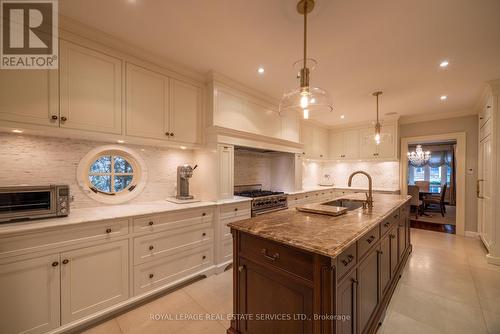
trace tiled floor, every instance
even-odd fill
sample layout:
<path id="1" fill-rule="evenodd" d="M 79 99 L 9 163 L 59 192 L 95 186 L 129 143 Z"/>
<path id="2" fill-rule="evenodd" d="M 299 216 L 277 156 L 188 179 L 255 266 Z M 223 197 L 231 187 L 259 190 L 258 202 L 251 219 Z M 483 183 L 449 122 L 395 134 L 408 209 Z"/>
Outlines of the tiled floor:
<path id="1" fill-rule="evenodd" d="M 458 237 L 454 235 L 422 230 L 412 230 L 413 252 L 389 306 L 386 318 L 378 333 L 385 334 L 410 334 L 459 333 L 476 334 L 485 333 L 500 334 L 500 267 L 487 264 L 484 251 L 478 239 Z M 213 333 L 224 334 L 228 324 L 224 317 L 232 311 L 231 289 L 232 279 L 231 272 L 226 272 L 197 282 L 128 312 L 88 330 L 85 334 L 174 333 L 194 334 L 201 333 L 208 334 Z M 223 319 L 207 320 L 152 320 L 150 316 L 167 314 L 176 315 L 214 314 L 219 313 Z"/>

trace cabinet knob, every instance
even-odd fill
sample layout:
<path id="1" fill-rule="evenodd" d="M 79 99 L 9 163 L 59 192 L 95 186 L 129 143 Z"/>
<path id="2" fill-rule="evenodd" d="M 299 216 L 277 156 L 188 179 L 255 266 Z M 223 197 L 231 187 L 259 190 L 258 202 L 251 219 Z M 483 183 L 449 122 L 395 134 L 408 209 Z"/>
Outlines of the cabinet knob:
<path id="1" fill-rule="evenodd" d="M 388 236 L 392 239 L 396 237 L 396 235 L 392 234 L 391 234 Z"/>
<path id="2" fill-rule="evenodd" d="M 389 227 L 390 226 L 390 222 L 386 222 L 384 225 L 385 227 Z"/>
<path id="3" fill-rule="evenodd" d="M 69 262 L 69 260 L 67 259 L 65 259 L 61 262 L 64 264 L 68 264 Z"/>
<path id="4" fill-rule="evenodd" d="M 202 216 L 206 216 L 206 213 L 202 213 Z"/>
<path id="5" fill-rule="evenodd" d="M 60 263 L 56 261 L 52 263 L 52 265 L 53 267 L 57 267 L 59 264 Z"/>
<path id="6" fill-rule="evenodd" d="M 109 228 L 107 229 L 106 230 L 107 235 L 108 234 L 112 232 L 112 230 L 113 229 Z"/>
<path id="7" fill-rule="evenodd" d="M 67 122 L 67 118 L 64 116 L 62 116 L 61 119 L 61 121 L 65 122 L 66 120 Z"/>
<path id="8" fill-rule="evenodd" d="M 238 211 L 238 208 L 234 208 L 234 211 Z"/>
<path id="9" fill-rule="evenodd" d="M 152 245 L 151 246 L 150 244 L 149 249 L 151 252 L 154 248 L 154 246 Z"/>
<path id="10" fill-rule="evenodd" d="M 149 277 L 151 280 L 154 276 L 155 275 L 151 273 L 150 275 L 149 273 Z"/>
<path id="11" fill-rule="evenodd" d="M 173 137 L 174 135 L 174 133 L 169 133 L 171 134 L 169 135 Z"/>
<path id="12" fill-rule="evenodd" d="M 205 254 L 204 256 L 203 254 L 202 259 L 205 260 L 206 258 Z"/>
<path id="13" fill-rule="evenodd" d="M 205 231 L 204 233 L 203 231 L 202 236 L 205 237 L 206 235 Z"/>
<path id="14" fill-rule="evenodd" d="M 153 221 L 149 221 L 148 224 L 150 226 L 151 226 L 155 223 Z"/>
<path id="15" fill-rule="evenodd" d="M 58 116 L 56 115 L 52 115 L 51 118 L 53 120 L 57 120 L 58 118 Z"/>
<path id="16" fill-rule="evenodd" d="M 492 107 L 489 105 L 485 108 L 490 109 Z"/>
<path id="17" fill-rule="evenodd" d="M 170 136 L 170 133 L 168 132 L 165 133 L 166 136 Z"/>
<path id="18" fill-rule="evenodd" d="M 239 272 L 241 272 L 246 268 L 243 266 L 239 266 L 238 269 Z"/>

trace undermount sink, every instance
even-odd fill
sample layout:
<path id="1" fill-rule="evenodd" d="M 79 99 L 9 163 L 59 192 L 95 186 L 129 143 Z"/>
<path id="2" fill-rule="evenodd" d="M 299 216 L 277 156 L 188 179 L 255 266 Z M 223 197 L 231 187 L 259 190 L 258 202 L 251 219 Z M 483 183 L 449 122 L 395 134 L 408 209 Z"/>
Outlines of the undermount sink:
<path id="1" fill-rule="evenodd" d="M 347 208 L 348 211 L 356 210 L 357 209 L 363 207 L 363 202 L 357 201 L 348 200 L 342 199 L 338 199 L 340 200 L 329 201 L 331 202 L 322 203 L 322 205 L 332 206 L 341 207 Z"/>

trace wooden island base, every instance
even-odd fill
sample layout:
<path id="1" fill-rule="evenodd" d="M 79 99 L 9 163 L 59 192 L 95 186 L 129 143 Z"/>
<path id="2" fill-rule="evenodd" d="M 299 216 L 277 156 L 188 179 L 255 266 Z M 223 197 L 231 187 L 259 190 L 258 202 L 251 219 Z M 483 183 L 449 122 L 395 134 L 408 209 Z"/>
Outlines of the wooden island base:
<path id="1" fill-rule="evenodd" d="M 292 334 L 299 333 L 332 334 L 353 334 L 375 333 L 383 320 L 388 305 L 411 251 L 410 232 L 407 202 L 395 209 L 375 226 L 365 233 L 335 257 L 331 257 L 258 236 L 232 227 L 234 244 L 233 297 L 235 318 L 231 322 L 231 327 L 227 330 L 227 334 Z"/>

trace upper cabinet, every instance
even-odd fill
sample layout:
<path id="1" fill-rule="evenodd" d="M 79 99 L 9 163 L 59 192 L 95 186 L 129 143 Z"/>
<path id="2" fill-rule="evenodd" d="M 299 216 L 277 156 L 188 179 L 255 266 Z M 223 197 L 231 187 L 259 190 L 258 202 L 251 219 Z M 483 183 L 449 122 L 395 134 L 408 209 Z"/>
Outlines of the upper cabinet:
<path id="1" fill-rule="evenodd" d="M 304 157 L 312 159 L 326 159 L 328 156 L 328 130 L 313 125 L 309 123 L 303 122 L 301 129 L 301 134 L 302 142 L 304 146 Z"/>
<path id="2" fill-rule="evenodd" d="M 70 43 L 61 40 L 60 47 L 60 126 L 67 128 L 117 134 L 121 134 L 122 120 L 122 60 L 97 51 Z"/>
<path id="3" fill-rule="evenodd" d="M 340 160 L 397 160 L 397 141 L 398 135 L 397 130 L 398 128 L 397 123 L 382 125 L 381 132 L 381 143 L 377 145 L 374 139 L 374 127 L 369 127 L 352 129 L 343 131 L 331 130 L 329 134 L 329 159 Z"/>
<path id="4" fill-rule="evenodd" d="M 59 116 L 58 99 L 58 72 L 54 70 L 0 70 L 0 119 L 6 121 L 49 126 L 58 126 L 57 120 Z"/>
<path id="5" fill-rule="evenodd" d="M 179 142 L 192 143 L 196 143 L 200 142 L 201 123 L 202 99 L 203 93 L 201 88 L 191 84 L 177 80 L 171 78 L 170 83 L 170 103 L 169 126 L 171 139 Z"/>

